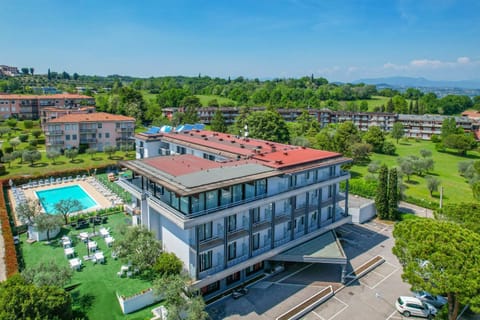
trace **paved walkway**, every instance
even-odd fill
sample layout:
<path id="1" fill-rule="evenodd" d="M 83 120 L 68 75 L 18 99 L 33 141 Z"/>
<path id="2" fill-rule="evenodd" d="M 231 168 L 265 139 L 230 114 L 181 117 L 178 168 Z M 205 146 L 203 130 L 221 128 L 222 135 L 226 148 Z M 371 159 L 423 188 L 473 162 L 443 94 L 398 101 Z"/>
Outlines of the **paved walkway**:
<path id="1" fill-rule="evenodd" d="M 433 210 L 425 208 L 412 204 L 401 201 L 400 200 L 399 207 L 399 211 L 405 212 L 412 213 L 418 216 L 430 218 L 434 218 Z"/>

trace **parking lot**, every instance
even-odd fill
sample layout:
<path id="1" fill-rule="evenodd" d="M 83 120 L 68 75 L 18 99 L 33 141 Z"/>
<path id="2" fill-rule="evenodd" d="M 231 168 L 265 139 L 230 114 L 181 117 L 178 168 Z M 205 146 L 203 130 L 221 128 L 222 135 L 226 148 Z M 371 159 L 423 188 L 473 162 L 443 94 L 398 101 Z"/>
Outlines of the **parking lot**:
<path id="1" fill-rule="evenodd" d="M 340 267 L 336 265 L 320 264 L 293 263 L 287 264 L 284 272 L 257 283 L 250 287 L 247 295 L 237 300 L 228 297 L 209 306 L 207 310 L 213 319 L 274 319 L 331 284 L 336 292 L 334 296 L 307 314 L 303 319 L 316 320 L 335 320 L 368 319 L 377 320 L 404 319 L 395 309 L 395 300 L 401 295 L 410 295 L 409 285 L 401 281 L 401 268 L 391 251 L 394 241 L 391 236 L 393 226 L 375 222 L 371 222 L 362 225 L 345 225 L 336 230 L 339 236 L 345 252 L 349 260 L 348 271 L 350 272 L 377 255 L 384 257 L 385 262 L 358 280 L 352 282 L 345 286 L 340 283 Z"/>

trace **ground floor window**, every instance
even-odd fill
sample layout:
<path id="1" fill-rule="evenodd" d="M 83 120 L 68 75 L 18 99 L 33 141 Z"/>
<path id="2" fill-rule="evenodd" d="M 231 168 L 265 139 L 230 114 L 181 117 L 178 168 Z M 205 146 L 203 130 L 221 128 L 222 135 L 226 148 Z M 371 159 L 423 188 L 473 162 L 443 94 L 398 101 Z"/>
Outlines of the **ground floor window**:
<path id="1" fill-rule="evenodd" d="M 236 273 L 230 275 L 226 278 L 226 282 L 228 286 L 229 285 L 236 282 L 240 280 L 240 276 L 241 274 L 240 272 L 236 272 Z"/>
<path id="2" fill-rule="evenodd" d="M 220 283 L 221 282 L 217 281 L 213 283 L 201 288 L 200 290 L 202 295 L 207 295 L 216 291 L 220 289 Z"/>
<path id="3" fill-rule="evenodd" d="M 264 269 L 264 263 L 262 262 L 259 263 L 255 264 L 251 266 L 246 269 L 246 275 L 248 276 L 257 272 Z"/>

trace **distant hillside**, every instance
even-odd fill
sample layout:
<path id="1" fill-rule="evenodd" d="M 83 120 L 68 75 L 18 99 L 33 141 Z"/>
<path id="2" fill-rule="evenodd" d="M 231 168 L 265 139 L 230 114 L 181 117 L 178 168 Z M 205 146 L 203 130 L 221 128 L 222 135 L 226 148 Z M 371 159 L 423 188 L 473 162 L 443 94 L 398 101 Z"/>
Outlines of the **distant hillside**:
<path id="1" fill-rule="evenodd" d="M 415 87 L 448 88 L 480 89 L 480 80 L 472 80 L 450 81 L 439 81 L 429 80 L 421 77 L 417 78 L 411 77 L 387 77 L 385 78 L 374 78 L 360 79 L 352 82 L 356 84 L 362 83 L 381 86 L 404 87 Z"/>

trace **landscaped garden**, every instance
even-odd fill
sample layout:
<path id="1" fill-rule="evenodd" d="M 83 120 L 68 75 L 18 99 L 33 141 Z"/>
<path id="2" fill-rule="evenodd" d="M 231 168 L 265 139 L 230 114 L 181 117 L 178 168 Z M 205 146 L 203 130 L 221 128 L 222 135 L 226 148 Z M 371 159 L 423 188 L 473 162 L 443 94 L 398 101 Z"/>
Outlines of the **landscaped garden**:
<path id="1" fill-rule="evenodd" d="M 66 234 L 73 242 L 73 246 L 77 258 L 81 259 L 83 267 L 78 271 L 74 271 L 70 286 L 74 288 L 70 291 L 73 299 L 73 309 L 79 314 L 83 314 L 90 319 L 143 319 L 152 317 L 151 311 L 152 307 L 148 307 L 143 310 L 127 315 L 123 314 L 119 305 L 116 294 L 127 297 L 133 295 L 152 286 L 150 282 L 134 275 L 130 277 L 117 275 L 125 261 L 112 258 L 112 248 L 107 246 L 101 234 L 91 238 L 98 243 L 98 250 L 102 251 L 106 259 L 104 264 L 83 259 L 87 254 L 87 245 L 76 237 L 82 232 L 93 232 L 93 225 L 88 229 L 76 230 L 72 228 L 62 228 L 61 233 L 48 244 L 42 242 L 28 243 L 24 233 L 20 238 L 21 242 L 20 251 L 25 267 L 31 267 L 44 262 L 52 263 L 64 266 L 69 266 L 69 261 L 65 254 L 60 238 Z M 110 233 L 116 242 L 122 238 L 121 227 L 131 224 L 131 218 L 121 213 L 108 216 L 108 222 L 100 226 L 95 226 L 97 232 L 102 227 L 110 229 Z"/>
<path id="2" fill-rule="evenodd" d="M 440 196 L 440 192 L 434 192 L 432 197 L 430 194 L 425 177 L 427 175 L 434 176 L 440 180 L 443 188 L 443 199 L 444 203 L 448 203 L 469 202 L 474 201 L 472 190 L 466 179 L 459 174 L 458 165 L 460 162 L 480 160 L 480 153 L 477 151 L 468 151 L 468 156 L 460 156 L 455 151 L 442 152 L 435 150 L 435 144 L 430 141 L 422 141 L 411 139 L 403 139 L 396 145 L 396 155 L 389 155 L 374 153 L 370 156 L 371 161 L 377 161 L 390 167 L 398 166 L 397 158 L 413 155 L 420 157 L 420 150 L 424 149 L 431 151 L 434 162 L 434 168 L 431 172 L 427 172 L 425 176 L 411 175 L 408 180 L 406 175 L 403 176 L 403 183 L 405 187 L 404 193 L 408 200 L 413 198 L 426 203 L 431 202 L 433 206 L 438 207 Z M 351 184 L 355 184 L 355 181 L 362 180 L 368 175 L 368 162 L 367 164 L 355 165 L 351 168 L 352 179 Z"/>

